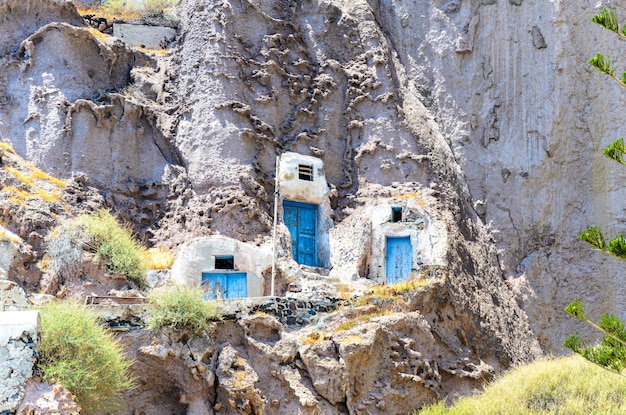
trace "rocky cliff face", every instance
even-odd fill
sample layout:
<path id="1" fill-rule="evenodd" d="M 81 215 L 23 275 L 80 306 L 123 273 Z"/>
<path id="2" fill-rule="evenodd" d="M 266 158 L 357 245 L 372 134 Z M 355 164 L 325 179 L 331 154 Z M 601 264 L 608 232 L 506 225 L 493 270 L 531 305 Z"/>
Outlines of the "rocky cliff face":
<path id="1" fill-rule="evenodd" d="M 546 349 L 558 351 L 565 334 L 574 330 L 572 322 L 560 312 L 573 296 L 581 296 L 590 302 L 593 315 L 603 309 L 622 314 L 624 270 L 575 239 L 578 233 L 589 225 L 597 223 L 614 235 L 622 230 L 624 190 L 620 183 L 623 172 L 615 170 L 600 153 L 601 148 L 620 135 L 622 94 L 613 83 L 595 73 L 585 62 L 599 50 L 614 57 L 624 56 L 624 49 L 605 31 L 589 21 L 591 16 L 610 3 L 517 1 L 491 1 L 407 2 L 378 2 L 378 15 L 423 101 L 434 114 L 467 180 L 472 200 L 483 221 L 499 231 L 495 236 L 503 276 L 513 284 L 529 283 L 532 293 L 522 293 L 524 307 L 536 332 Z M 614 105 L 609 105 L 603 96 L 615 97 Z"/>
<path id="2" fill-rule="evenodd" d="M 21 29 L 0 36 L 0 135 L 39 168 L 83 187 L 89 203 L 114 207 L 147 241 L 174 248 L 191 237 L 220 234 L 246 242 L 267 243 L 271 232 L 275 157 L 289 151 L 321 158 L 328 183 L 333 226 L 346 258 L 359 249 L 352 237 L 365 207 L 415 194 L 447 229 L 447 267 L 442 274 L 446 294 L 440 297 L 454 312 L 437 312 L 427 302 L 414 305 L 429 323 L 414 315 L 416 324 L 434 337 L 424 348 L 445 343 L 436 333 L 437 320 L 460 330 L 455 336 L 476 347 L 465 356 L 474 367 L 484 363 L 496 371 L 539 355 L 529 322 L 545 350 L 559 352 L 560 340 L 573 326 L 560 311 L 573 296 L 581 294 L 604 309 L 621 302 L 623 289 L 605 290 L 606 275 L 618 282 L 624 273 L 576 241 L 578 230 L 593 222 L 610 229 L 622 222 L 620 176 L 612 176 L 598 149 L 614 135 L 619 113 L 597 97 L 614 92 L 612 84 L 594 78 L 584 63 L 604 34 L 585 21 L 595 11 L 586 2 L 545 2 L 525 0 L 411 1 L 226 1 L 190 0 L 181 4 L 178 38 L 166 55 L 146 53 L 86 29 L 68 1 L 5 1 L 0 4 L 0 19 Z M 36 208 L 3 198 L 9 229 L 17 232 L 31 248 L 8 277 L 38 285 L 35 263 L 45 235 L 58 213 L 44 209 L 39 222 L 25 219 Z M 247 364 L 259 371 L 249 344 L 242 341 L 215 349 L 225 357 L 210 368 L 225 381 L 234 369 L 246 372 L 245 364 L 233 368 L 239 353 L 249 354 Z M 361 402 L 318 381 L 311 399 L 325 398 L 336 411 L 375 411 L 364 396 Z M 273 405 L 267 391 L 248 378 L 251 410 Z M 339 346 L 333 361 L 358 367 L 359 346 Z M 367 344 L 377 344 L 389 328 L 407 325 L 386 319 L 382 329 L 366 328 Z M 459 382 L 441 373 L 436 387 L 424 380 L 422 387 L 448 394 Z M 295 357 L 285 361 L 284 383 L 294 385 L 301 370 Z M 304 349 L 301 360 L 314 384 L 319 362 L 310 367 Z M 235 387 L 209 398 L 212 406 Z M 317 353 L 326 356 L 334 348 L 327 345 Z M 348 380 L 339 390 L 357 387 Z"/>

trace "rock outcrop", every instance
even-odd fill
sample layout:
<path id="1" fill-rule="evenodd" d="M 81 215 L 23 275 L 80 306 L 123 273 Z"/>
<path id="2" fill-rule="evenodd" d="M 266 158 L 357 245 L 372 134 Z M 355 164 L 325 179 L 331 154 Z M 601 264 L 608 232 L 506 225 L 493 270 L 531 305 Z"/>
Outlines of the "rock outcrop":
<path id="1" fill-rule="evenodd" d="M 0 379 L 0 410 L 4 413 L 13 413 L 18 407 L 24 397 L 26 381 L 33 376 L 36 360 L 36 346 L 40 338 L 41 325 L 38 311 L 4 311 L 0 310 Z"/>
<path id="2" fill-rule="evenodd" d="M 608 230 L 624 221 L 623 187 L 596 150 L 611 138 L 620 112 L 597 97 L 609 95 L 611 84 L 593 80 L 584 64 L 604 34 L 580 17 L 595 11 L 587 2 L 479 1 L 322 0 L 318 2 L 189 0 L 182 4 L 176 45 L 162 54 L 146 53 L 88 29 L 68 2 L 35 0 L 24 3 L 6 0 L 1 21 L 20 28 L 0 36 L 0 138 L 14 145 L 6 163 L 15 163 L 19 154 L 38 168 L 68 181 L 59 191 L 67 203 L 47 203 L 39 197 L 17 202 L 7 187 L 32 192 L 3 161 L 0 211 L 8 229 L 24 240 L 7 276 L 30 289 L 40 288 L 41 270 L 35 265 L 43 253 L 45 235 L 66 209 L 73 213 L 85 199 L 89 210 L 101 205 L 114 208 L 150 243 L 176 248 L 193 237 L 219 235 L 266 249 L 270 245 L 276 156 L 288 152 L 317 157 L 323 162 L 332 250 L 326 271 L 300 267 L 291 257 L 289 234 L 282 224 L 278 232 L 278 266 L 282 292 L 310 296 L 335 290 L 336 286 L 362 287 L 374 282 L 372 241 L 373 227 L 365 212 L 380 206 L 419 206 L 436 225 L 439 262 L 430 275 L 433 283 L 415 297 L 405 315 L 382 316 L 351 331 L 320 334 L 317 343 L 302 345 L 269 320 L 223 323 L 197 352 L 185 339 L 171 338 L 156 346 L 137 338 L 135 356 L 147 369 L 135 369 L 145 384 L 128 396 L 131 402 L 158 402 L 158 397 L 171 392 L 178 397 L 160 408 L 168 412 L 279 413 L 360 413 L 402 412 L 453 392 L 466 393 L 497 372 L 540 355 L 539 345 L 557 354 L 562 337 L 573 326 L 559 310 L 573 297 L 584 291 L 594 314 L 600 307 L 612 312 L 624 296 L 622 283 L 607 291 L 604 274 L 620 279 L 625 271 L 586 250 L 574 237 L 589 223 L 598 223 Z M 171 376 L 150 385 L 149 367 L 165 367 Z"/>

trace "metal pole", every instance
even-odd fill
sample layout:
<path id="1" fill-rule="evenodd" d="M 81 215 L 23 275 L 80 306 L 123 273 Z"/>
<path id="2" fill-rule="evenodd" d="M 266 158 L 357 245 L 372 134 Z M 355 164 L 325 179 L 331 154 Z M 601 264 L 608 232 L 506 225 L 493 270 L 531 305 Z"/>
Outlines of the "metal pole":
<path id="1" fill-rule="evenodd" d="M 273 234 L 273 253 L 272 262 L 271 285 L 271 296 L 274 297 L 275 295 L 275 285 L 276 263 L 276 243 L 277 221 L 278 213 L 279 191 L 279 162 L 280 158 L 278 155 L 276 158 L 275 179 L 274 202 Z"/>

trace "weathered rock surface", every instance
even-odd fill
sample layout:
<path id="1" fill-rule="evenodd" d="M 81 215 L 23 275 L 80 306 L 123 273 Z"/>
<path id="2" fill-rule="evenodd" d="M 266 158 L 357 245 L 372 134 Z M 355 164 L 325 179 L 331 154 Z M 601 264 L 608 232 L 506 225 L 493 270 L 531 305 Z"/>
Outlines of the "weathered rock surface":
<path id="1" fill-rule="evenodd" d="M 29 309 L 30 304 L 24 291 L 18 284 L 12 281 L 0 279 L 0 311 L 19 311 Z"/>
<path id="2" fill-rule="evenodd" d="M 0 380 L 0 411 L 12 413 L 16 410 L 24 397 L 26 381 L 32 377 L 36 359 L 36 345 L 39 340 L 41 328 L 38 311 L 4 311 L 0 310 Z"/>
<path id="3" fill-rule="evenodd" d="M 182 6 L 177 47 L 157 59 L 112 40 L 105 42 L 86 29 L 65 2 L 30 1 L 23 4 L 5 0 L 1 17 L 8 25 L 23 20 L 23 28 L 0 36 L 0 137 L 40 168 L 64 178 L 79 177 L 102 192 L 88 199 L 115 208 L 152 242 L 175 247 L 193 237 L 217 234 L 262 246 L 268 243 L 272 225 L 274 166 L 276 155 L 289 151 L 321 158 L 328 183 L 334 239 L 331 276 L 315 275 L 316 284 L 302 285 L 296 279 L 312 277 L 289 259 L 289 240 L 279 231 L 279 269 L 304 296 L 335 283 L 370 283 L 367 240 L 373 231 L 361 219 L 365 207 L 402 202 L 409 196 L 426 206 L 445 231 L 445 264 L 437 282 L 415 296 L 410 315 L 381 318 L 348 332 L 322 336 L 319 344 L 292 347 L 284 330 L 264 320 L 221 324 L 214 343 L 200 359 L 179 338 L 159 345 L 142 345 L 137 357 L 149 367 L 162 365 L 172 375 L 149 386 L 148 368 L 142 386 L 130 401 L 158 402 L 158 396 L 171 392 L 178 397 L 161 408 L 179 414 L 197 404 L 197 411 L 311 413 L 316 408 L 342 413 L 406 411 L 406 396 L 415 397 L 416 405 L 453 392 L 467 393 L 492 374 L 540 354 L 531 325 L 545 350 L 559 352 L 561 340 L 576 325 L 560 311 L 571 298 L 584 292 L 592 315 L 599 309 L 616 312 L 624 297 L 624 270 L 588 250 L 574 238 L 587 224 L 597 223 L 610 232 L 624 223 L 622 172 L 613 173 L 597 149 L 619 133 L 620 106 L 610 107 L 600 97 L 613 95 L 612 84 L 595 79 L 583 63 L 595 52 L 596 44 L 612 40 L 586 20 L 599 6 L 587 2 L 495 1 L 324 1 L 316 2 L 187 0 Z M 25 242 L 10 276 L 25 287 L 39 288 L 41 273 L 34 264 L 40 258 L 45 234 L 60 209 L 31 199 L 23 206 L 6 196 L 0 203 L 2 218 Z M 2 186 L 21 185 L 2 168 Z M 607 47 L 607 54 L 624 55 L 623 45 Z M 612 275 L 615 289 L 607 290 L 604 275 Z M 198 401 L 190 399 L 186 388 L 205 397 Z M 232 389 L 225 388 L 211 376 L 221 377 Z M 372 354 L 369 347 L 386 351 L 386 356 Z M 69 204 L 81 203 L 78 195 Z"/>
<path id="4" fill-rule="evenodd" d="M 379 316 L 382 304 L 325 313 L 316 323 L 295 331 L 269 314 L 258 314 L 213 324 L 207 333 L 197 336 L 186 333 L 166 332 L 156 335 L 141 331 L 131 331 L 120 337 L 132 357 L 138 360 L 132 367 L 138 387 L 126 393 L 127 413 L 140 412 L 152 413 L 279 414 L 319 414 L 344 413 L 367 414 L 408 413 L 425 404 L 452 394 L 468 394 L 492 378 L 508 358 L 501 355 L 497 348 L 471 320 L 471 313 L 453 306 L 444 280 L 392 300 L 396 305 L 406 300 L 405 306 L 421 311 L 399 312 Z"/>
<path id="5" fill-rule="evenodd" d="M 39 382 L 33 379 L 27 381 L 23 401 L 17 409 L 16 414 L 23 415 L 78 415 L 82 408 L 76 403 L 73 395 L 66 389 L 62 386 L 57 384 L 53 385 Z"/>
<path id="6" fill-rule="evenodd" d="M 473 202 L 482 208 L 481 218 L 498 231 L 494 236 L 503 277 L 525 279 L 536 295 L 526 296 L 526 310 L 534 330 L 547 350 L 558 351 L 565 335 L 579 329 L 578 323 L 561 311 L 574 296 L 583 296 L 589 302 L 591 315 L 598 315 L 601 310 L 623 314 L 625 270 L 616 263 L 588 250 L 589 246 L 575 239 L 578 233 L 589 225 L 597 224 L 613 235 L 622 230 L 624 219 L 623 202 L 624 198 L 623 173 L 600 155 L 601 148 L 620 135 L 624 95 L 608 80 L 595 73 L 585 62 L 600 51 L 614 57 L 625 56 L 626 49 L 607 32 L 589 21 L 591 16 L 610 3 L 521 1 L 407 2 L 378 1 L 377 15 L 409 77 L 409 82 L 436 118 L 467 180 Z M 616 96 L 610 105 L 602 96 Z"/>

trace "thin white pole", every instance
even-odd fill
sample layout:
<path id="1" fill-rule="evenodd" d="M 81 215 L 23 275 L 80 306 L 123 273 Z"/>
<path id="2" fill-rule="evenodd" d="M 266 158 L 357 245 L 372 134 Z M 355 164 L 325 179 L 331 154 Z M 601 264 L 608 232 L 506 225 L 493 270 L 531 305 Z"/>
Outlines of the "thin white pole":
<path id="1" fill-rule="evenodd" d="M 271 286 L 271 297 L 275 296 L 275 285 L 276 263 L 276 244 L 277 222 L 278 213 L 279 191 L 279 162 L 280 158 L 278 155 L 276 158 L 275 179 L 274 202 L 273 234 L 273 252 L 272 263 Z"/>

